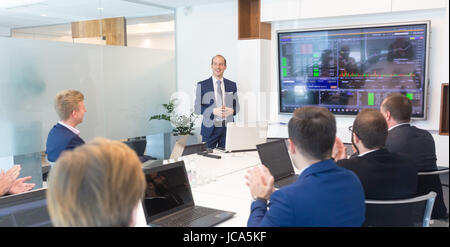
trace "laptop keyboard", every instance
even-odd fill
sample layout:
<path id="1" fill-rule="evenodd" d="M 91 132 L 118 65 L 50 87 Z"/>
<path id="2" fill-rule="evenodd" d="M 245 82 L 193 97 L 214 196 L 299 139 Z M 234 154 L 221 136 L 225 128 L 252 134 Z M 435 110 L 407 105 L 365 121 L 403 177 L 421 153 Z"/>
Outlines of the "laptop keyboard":
<path id="1" fill-rule="evenodd" d="M 165 226 L 180 227 L 190 226 L 191 222 L 195 220 L 211 214 L 216 213 L 216 210 L 208 208 L 200 207 L 195 206 L 192 210 L 188 210 L 178 214 L 174 215 L 169 218 L 167 218 L 162 221 L 157 223 L 159 225 Z"/>
<path id="2" fill-rule="evenodd" d="M 275 187 L 283 187 L 291 184 L 297 180 L 298 178 L 298 176 L 294 176 L 296 175 L 288 177 L 287 177 L 275 182 Z"/>

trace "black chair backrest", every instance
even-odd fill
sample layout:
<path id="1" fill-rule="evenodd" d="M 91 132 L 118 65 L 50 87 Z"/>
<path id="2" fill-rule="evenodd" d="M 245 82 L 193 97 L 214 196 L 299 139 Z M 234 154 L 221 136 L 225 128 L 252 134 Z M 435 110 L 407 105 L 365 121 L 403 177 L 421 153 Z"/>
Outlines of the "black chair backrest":
<path id="1" fill-rule="evenodd" d="M 435 191 L 437 195 L 435 201 L 431 218 L 434 219 L 439 219 L 448 218 L 447 209 L 444 200 L 441 179 L 440 181 L 440 176 L 444 174 L 448 174 L 450 168 L 446 167 L 440 167 L 437 171 L 419 172 L 418 181 L 418 195 L 423 195 L 427 194 L 431 191 Z"/>
<path id="2" fill-rule="evenodd" d="M 386 227 L 421 227 L 428 221 L 431 214 L 432 206 L 436 193 L 431 192 L 427 195 L 403 200 L 366 200 L 366 218 L 363 226 Z"/>

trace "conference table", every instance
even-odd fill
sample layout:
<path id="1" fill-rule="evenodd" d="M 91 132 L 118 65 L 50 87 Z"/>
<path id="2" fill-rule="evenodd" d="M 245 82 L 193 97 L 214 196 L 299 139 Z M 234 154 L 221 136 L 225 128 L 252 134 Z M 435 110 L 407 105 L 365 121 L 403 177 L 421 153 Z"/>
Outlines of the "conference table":
<path id="1" fill-rule="evenodd" d="M 260 160 L 257 151 L 226 153 L 219 150 L 214 150 L 213 154 L 221 156 L 221 159 L 211 158 L 196 154 L 180 157 L 184 161 L 190 182 L 195 204 L 201 206 L 224 210 L 236 213 L 232 218 L 217 225 L 219 227 L 245 227 L 250 213 L 250 208 L 252 201 L 249 189 L 246 185 L 245 175 L 250 168 L 260 165 Z M 140 203 L 138 210 L 136 226 L 147 226 L 143 209 Z"/>

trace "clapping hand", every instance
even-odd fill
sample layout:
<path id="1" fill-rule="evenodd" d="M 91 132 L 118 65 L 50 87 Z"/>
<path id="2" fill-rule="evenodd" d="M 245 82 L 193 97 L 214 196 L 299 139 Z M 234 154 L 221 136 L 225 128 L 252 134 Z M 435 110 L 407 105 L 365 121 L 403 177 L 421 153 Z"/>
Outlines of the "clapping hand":
<path id="1" fill-rule="evenodd" d="M 7 193 L 11 188 L 15 182 L 20 173 L 21 168 L 20 165 L 15 165 L 6 172 L 6 173 L 2 170 L 1 169 L 0 176 L 0 196 L 1 196 Z"/>
<path id="2" fill-rule="evenodd" d="M 247 180 L 246 185 L 250 188 L 250 192 L 253 198 L 259 198 L 269 200 L 271 194 L 275 191 L 274 186 L 274 178 L 271 174 L 267 167 L 263 166 L 259 166 L 247 171 L 247 175 L 245 177 Z"/>
<path id="3" fill-rule="evenodd" d="M 347 157 L 347 149 L 341 140 L 337 137 L 336 136 L 335 142 L 333 146 L 332 153 L 332 158 L 333 158 L 337 161 L 342 159 L 346 159 Z"/>

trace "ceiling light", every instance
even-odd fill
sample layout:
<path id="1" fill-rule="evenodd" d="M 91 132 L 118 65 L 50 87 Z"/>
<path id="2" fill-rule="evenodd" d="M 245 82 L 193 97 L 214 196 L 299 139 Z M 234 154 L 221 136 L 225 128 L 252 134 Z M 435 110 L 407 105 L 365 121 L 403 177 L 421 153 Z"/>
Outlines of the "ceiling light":
<path id="1" fill-rule="evenodd" d="M 0 3 L 0 8 L 11 8 L 28 5 L 45 2 L 47 2 L 47 0 L 1 0 Z"/>
<path id="2" fill-rule="evenodd" d="M 98 8 L 96 9 L 98 10 L 103 10 L 105 8 L 100 7 Z"/>
<path id="3" fill-rule="evenodd" d="M 48 15 L 44 14 L 41 14 L 41 16 L 46 17 Z"/>

